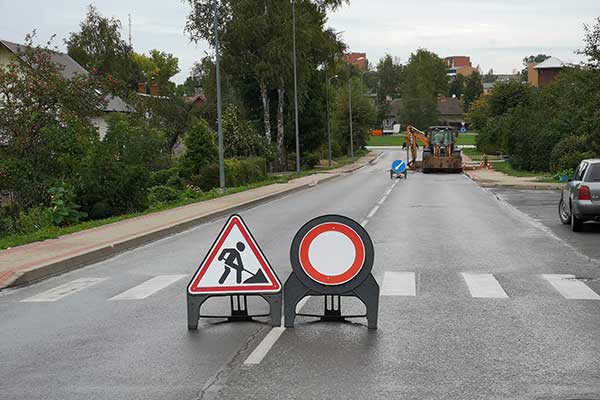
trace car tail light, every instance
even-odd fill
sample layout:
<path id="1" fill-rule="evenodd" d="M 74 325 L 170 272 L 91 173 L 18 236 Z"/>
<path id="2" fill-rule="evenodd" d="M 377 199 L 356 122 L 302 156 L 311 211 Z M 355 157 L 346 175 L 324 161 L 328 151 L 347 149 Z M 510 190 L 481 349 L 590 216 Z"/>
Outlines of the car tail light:
<path id="1" fill-rule="evenodd" d="M 589 187 L 585 185 L 581 185 L 579 188 L 578 193 L 578 199 L 581 200 L 592 200 L 590 188 Z"/>

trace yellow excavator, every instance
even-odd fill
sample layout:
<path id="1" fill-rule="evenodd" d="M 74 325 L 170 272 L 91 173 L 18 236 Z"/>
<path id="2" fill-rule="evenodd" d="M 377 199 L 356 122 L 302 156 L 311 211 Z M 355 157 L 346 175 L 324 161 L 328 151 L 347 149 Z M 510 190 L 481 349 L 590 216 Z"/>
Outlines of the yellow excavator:
<path id="1" fill-rule="evenodd" d="M 406 130 L 406 145 L 407 151 L 408 167 L 413 170 L 417 169 L 421 166 L 423 173 L 436 172 L 450 172 L 459 173 L 463 171 L 461 150 L 455 146 L 455 134 L 452 128 L 448 126 L 433 126 L 428 129 L 428 133 L 423 132 L 416 128 L 409 125 Z M 422 163 L 417 162 L 418 145 L 417 140 L 423 145 L 423 159 Z"/>

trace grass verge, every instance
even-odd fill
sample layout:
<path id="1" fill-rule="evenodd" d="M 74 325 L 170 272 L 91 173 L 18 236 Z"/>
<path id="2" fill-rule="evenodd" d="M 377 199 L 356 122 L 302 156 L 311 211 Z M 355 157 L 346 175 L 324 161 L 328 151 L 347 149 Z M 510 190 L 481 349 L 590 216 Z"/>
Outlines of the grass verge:
<path id="1" fill-rule="evenodd" d="M 517 177 L 540 177 L 541 179 L 550 178 L 550 175 L 544 173 L 540 173 L 523 170 L 516 169 L 512 166 L 510 162 L 506 161 L 507 162 L 491 162 L 491 164 L 496 171 L 501 172 L 507 175 Z"/>
<path id="2" fill-rule="evenodd" d="M 57 227 L 53 226 L 40 228 L 34 232 L 12 234 L 0 238 L 0 250 L 40 241 L 57 238 L 61 236 L 86 230 L 121 221 L 128 219 L 163 211 L 220 197 L 279 183 L 286 183 L 291 180 L 320 172 L 331 168 L 318 168 L 285 175 L 271 175 L 266 180 L 239 187 L 227 188 L 226 192 L 222 193 L 217 189 L 202 193 L 199 197 L 167 203 L 162 203 L 143 211 L 139 212 L 121 215 L 99 220 L 87 221 L 74 225 L 63 227 Z M 347 157 L 343 157 L 335 159 L 336 164 L 333 168 L 337 168 L 348 164 L 354 162 L 369 152 L 365 150 L 358 150 L 355 154 L 355 158 Z"/>
<path id="3" fill-rule="evenodd" d="M 371 136 L 367 144 L 369 146 L 402 146 L 405 141 L 405 135 L 388 135 L 386 136 Z M 475 145 L 476 135 L 470 134 L 459 134 L 456 143 L 458 145 Z"/>

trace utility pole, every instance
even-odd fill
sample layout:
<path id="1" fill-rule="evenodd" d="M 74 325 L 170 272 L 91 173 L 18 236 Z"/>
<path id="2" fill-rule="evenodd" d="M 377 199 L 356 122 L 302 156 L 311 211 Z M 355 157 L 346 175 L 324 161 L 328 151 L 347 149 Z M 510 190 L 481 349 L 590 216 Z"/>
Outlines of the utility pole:
<path id="1" fill-rule="evenodd" d="M 295 8 L 296 0 L 292 0 L 292 6 L 293 28 L 293 47 L 294 69 L 294 91 L 295 113 L 295 130 L 296 152 L 296 172 L 300 172 L 300 153 L 299 132 L 298 109 L 298 96 L 297 73 L 297 60 L 296 37 L 296 19 Z"/>
<path id="2" fill-rule="evenodd" d="M 326 81 L 326 107 L 327 123 L 328 145 L 328 164 L 330 168 L 332 165 L 332 155 L 331 132 L 330 113 L 329 100 L 329 88 L 331 80 L 336 78 L 339 76 L 335 75 L 329 78 L 327 76 L 327 69 L 325 69 Z"/>
<path id="3" fill-rule="evenodd" d="M 353 159 L 354 156 L 353 145 L 353 128 L 352 121 L 353 123 L 352 110 L 352 95 L 351 78 L 351 74 L 349 74 L 348 86 L 349 104 L 349 118 L 350 140 L 350 155 Z"/>
<path id="4" fill-rule="evenodd" d="M 225 192 L 224 154 L 222 124 L 222 109 L 221 86 L 220 65 L 219 42 L 218 30 L 219 26 L 218 21 L 218 0 L 214 0 L 214 24 L 215 44 L 214 42 L 215 50 L 215 60 L 217 87 L 217 116 L 218 138 L 219 168 L 219 174 L 220 190 Z"/>

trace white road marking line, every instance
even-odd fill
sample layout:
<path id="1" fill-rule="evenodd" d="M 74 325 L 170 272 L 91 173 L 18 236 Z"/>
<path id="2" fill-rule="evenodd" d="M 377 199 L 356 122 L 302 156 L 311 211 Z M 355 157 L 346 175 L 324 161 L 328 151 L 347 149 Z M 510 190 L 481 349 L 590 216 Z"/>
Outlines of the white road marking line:
<path id="1" fill-rule="evenodd" d="M 462 273 L 464 279 L 468 287 L 472 297 L 477 298 L 507 298 L 509 297 L 493 275 L 488 273 Z"/>
<path id="2" fill-rule="evenodd" d="M 244 365 L 256 365 L 260 363 L 268 353 L 275 344 L 279 338 L 286 328 L 284 326 L 271 328 L 271 330 L 248 357 L 244 362 Z M 309 296 L 302 298 L 298 303 L 296 307 L 296 313 L 300 312 L 301 310 L 311 297 Z M 282 326 L 284 323 L 283 316 L 282 318 Z"/>
<path id="3" fill-rule="evenodd" d="M 392 188 L 393 188 L 398 184 L 399 180 L 397 180 L 392 184 Z"/>
<path id="4" fill-rule="evenodd" d="M 366 227 L 366 225 L 367 225 L 369 221 L 368 219 L 364 219 L 360 224 L 362 225 L 360 226 Z"/>
<path id="5" fill-rule="evenodd" d="M 382 296 L 416 296 L 416 289 L 415 272 L 403 272 L 385 271 L 383 285 L 381 293 Z"/>
<path id="6" fill-rule="evenodd" d="M 80 278 L 59 286 L 42 293 L 36 295 L 20 301 L 22 302 L 53 302 L 80 291 L 107 279 L 108 278 Z"/>
<path id="7" fill-rule="evenodd" d="M 384 194 L 387 196 L 389 196 L 391 194 L 392 190 L 392 188 L 391 188 L 387 190 Z"/>
<path id="8" fill-rule="evenodd" d="M 274 345 L 286 328 L 284 327 L 274 327 L 267 335 L 259 344 L 256 348 L 248 357 L 244 362 L 245 365 L 257 365 L 262 361 L 269 351 Z"/>
<path id="9" fill-rule="evenodd" d="M 367 220 L 368 219 L 372 218 L 374 214 L 378 211 L 379 207 L 380 206 L 375 206 L 367 216 Z"/>
<path id="10" fill-rule="evenodd" d="M 590 288 L 583 282 L 575 279 L 575 276 L 570 274 L 545 274 L 541 276 L 548 281 L 562 296 L 568 299 L 591 300 L 600 300 L 600 296 Z"/>
<path id="11" fill-rule="evenodd" d="M 387 199 L 387 195 L 383 196 L 385 197 L 382 197 L 378 203 L 378 205 L 382 205 L 386 200 Z"/>
<path id="12" fill-rule="evenodd" d="M 185 275 L 159 275 L 121 293 L 109 299 L 110 300 L 135 300 L 144 299 L 185 277 Z"/>

